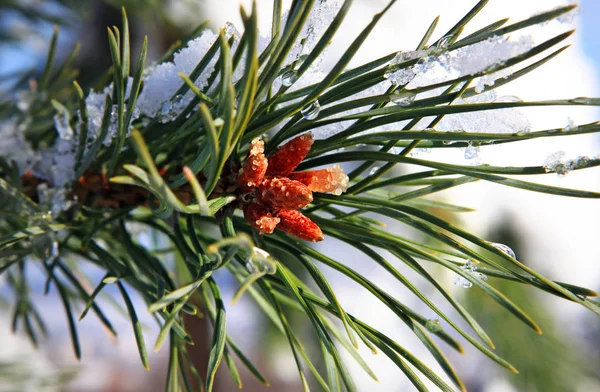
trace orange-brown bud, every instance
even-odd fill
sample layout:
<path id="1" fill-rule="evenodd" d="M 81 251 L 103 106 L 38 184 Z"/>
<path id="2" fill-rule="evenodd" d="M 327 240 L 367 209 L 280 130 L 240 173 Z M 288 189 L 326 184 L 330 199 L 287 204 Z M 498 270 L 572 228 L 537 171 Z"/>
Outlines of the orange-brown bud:
<path id="1" fill-rule="evenodd" d="M 316 242 L 324 239 L 324 235 L 318 225 L 300 212 L 296 210 L 283 209 L 278 211 L 276 215 L 280 220 L 277 228 L 287 233 L 303 240 Z"/>
<path id="2" fill-rule="evenodd" d="M 262 182 L 268 167 L 268 163 L 267 159 L 263 153 L 264 151 L 264 144 L 262 140 L 258 139 L 254 139 L 251 144 L 248 156 L 239 172 L 236 183 L 242 192 L 248 192 L 259 186 Z"/>
<path id="3" fill-rule="evenodd" d="M 274 216 L 263 206 L 257 203 L 253 202 L 252 203 L 246 204 L 243 208 L 244 216 L 248 223 L 255 228 L 262 234 L 268 233 L 272 233 L 277 225 L 280 221 L 280 219 Z"/>
<path id="4" fill-rule="evenodd" d="M 265 205 L 276 208 L 291 209 L 297 209 L 302 208 L 311 203 L 313 199 L 312 192 L 307 186 L 298 181 L 291 180 L 285 177 L 275 177 L 273 178 L 267 177 L 257 190 L 256 194 L 258 201 Z"/>
<path id="5" fill-rule="evenodd" d="M 299 181 L 306 185 L 311 191 L 326 193 L 330 192 L 335 195 L 339 195 L 347 190 L 349 182 L 349 178 L 348 177 L 340 166 L 336 164 L 331 168 L 316 170 L 301 172 L 294 172 L 289 175 L 290 179 Z"/>
<path id="6" fill-rule="evenodd" d="M 313 143 L 313 136 L 310 132 L 301 135 L 291 140 L 282 146 L 268 158 L 269 164 L 267 171 L 267 175 L 272 176 L 286 176 L 294 170 L 307 155 Z"/>

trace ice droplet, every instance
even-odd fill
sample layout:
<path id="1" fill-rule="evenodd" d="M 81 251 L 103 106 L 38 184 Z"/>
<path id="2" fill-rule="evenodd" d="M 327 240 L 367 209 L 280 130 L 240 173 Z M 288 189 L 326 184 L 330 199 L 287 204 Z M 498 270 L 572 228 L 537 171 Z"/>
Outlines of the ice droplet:
<path id="1" fill-rule="evenodd" d="M 429 332 L 435 333 L 438 332 L 442 330 L 442 327 L 439 319 L 430 319 L 426 322 L 425 326 Z"/>
<path id="2" fill-rule="evenodd" d="M 239 37 L 240 35 L 239 31 L 237 29 L 234 24 L 230 22 L 226 22 L 224 29 L 225 34 L 227 38 L 231 38 L 229 37 L 234 36 Z"/>
<path id="3" fill-rule="evenodd" d="M 477 266 L 471 260 L 467 260 L 467 261 L 461 268 L 471 275 L 480 280 L 487 281 L 488 277 L 484 274 L 477 271 Z M 454 279 L 453 284 L 456 286 L 461 286 L 464 288 L 470 288 L 474 285 L 472 282 L 461 275 L 457 274 Z"/>
<path id="4" fill-rule="evenodd" d="M 69 123 L 69 114 L 65 111 L 58 113 L 54 115 L 54 121 L 55 127 L 60 138 L 64 140 L 72 140 L 74 133 Z"/>
<path id="5" fill-rule="evenodd" d="M 172 99 L 173 104 L 175 105 L 179 105 L 183 104 L 184 100 L 184 99 L 183 95 L 179 94 Z"/>
<path id="6" fill-rule="evenodd" d="M 276 273 L 276 265 L 275 260 L 271 257 L 269 253 L 262 249 L 257 247 L 253 247 L 252 251 L 246 262 L 246 268 L 250 273 L 254 274 L 258 273 L 267 274 L 271 274 L 271 275 Z"/>
<path id="7" fill-rule="evenodd" d="M 282 85 L 286 87 L 290 87 L 293 83 L 295 83 L 297 79 L 297 75 L 296 71 L 292 70 L 287 70 L 289 71 L 284 72 L 281 77 L 281 81 Z"/>
<path id="8" fill-rule="evenodd" d="M 453 284 L 456 286 L 460 286 L 467 289 L 472 287 L 473 283 L 468 280 L 462 276 L 457 274 L 454 279 Z"/>
<path id="9" fill-rule="evenodd" d="M 416 95 L 414 92 L 405 90 L 395 93 L 394 92 L 391 96 L 392 102 L 400 106 L 408 106 L 412 104 L 414 102 Z"/>
<path id="10" fill-rule="evenodd" d="M 441 38 L 436 45 L 438 49 L 444 50 L 449 48 L 451 44 L 452 38 L 453 40 L 453 35 L 448 35 Z"/>
<path id="11" fill-rule="evenodd" d="M 480 150 L 479 146 L 474 146 L 470 144 L 469 145 L 469 146 L 465 148 L 464 154 L 464 158 L 469 160 L 474 159 L 478 159 Z"/>
<path id="12" fill-rule="evenodd" d="M 598 99 L 596 98 L 584 97 L 577 97 L 573 99 L 568 100 L 573 103 L 581 104 L 585 105 L 594 104 L 598 102 Z"/>
<path id="13" fill-rule="evenodd" d="M 369 171 L 369 175 L 371 176 L 376 174 L 381 168 L 382 167 L 376 166 L 374 167 Z"/>
<path id="14" fill-rule="evenodd" d="M 504 244 L 491 242 L 487 242 L 491 245 L 497 249 L 501 251 L 509 256 L 514 259 L 516 259 L 516 255 L 512 248 Z"/>
<path id="15" fill-rule="evenodd" d="M 165 101 L 161 106 L 158 115 L 158 117 L 161 123 L 166 123 L 175 120 L 181 111 L 181 107 L 184 102 L 184 95 L 178 94 L 168 101 Z"/>
<path id="16" fill-rule="evenodd" d="M 318 100 L 315 100 L 315 101 L 309 104 L 308 104 L 301 109 L 301 113 L 304 119 L 309 120 L 313 120 L 317 118 L 319 114 L 321 109 L 320 104 Z"/>
<path id="17" fill-rule="evenodd" d="M 501 96 L 495 99 L 493 102 L 497 103 L 514 102 L 523 102 L 522 99 L 517 96 L 513 95 L 508 95 L 504 96 Z"/>

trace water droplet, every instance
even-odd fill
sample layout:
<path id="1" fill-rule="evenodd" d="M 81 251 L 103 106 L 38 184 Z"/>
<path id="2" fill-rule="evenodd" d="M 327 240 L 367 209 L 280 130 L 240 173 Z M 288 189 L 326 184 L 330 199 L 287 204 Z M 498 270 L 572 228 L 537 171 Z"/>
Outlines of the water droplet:
<path id="1" fill-rule="evenodd" d="M 468 280 L 462 276 L 457 274 L 454 279 L 453 284 L 456 286 L 460 286 L 467 289 L 472 287 L 473 283 Z"/>
<path id="2" fill-rule="evenodd" d="M 180 94 L 178 94 L 172 99 L 172 103 L 175 105 L 179 105 L 183 104 L 184 100 L 184 96 Z"/>
<path id="3" fill-rule="evenodd" d="M 172 108 L 172 106 L 170 101 L 165 101 L 162 105 L 160 109 L 160 114 L 161 116 L 165 116 L 168 115 Z"/>
<path id="4" fill-rule="evenodd" d="M 493 102 L 499 103 L 508 102 L 523 102 L 523 100 L 517 96 L 513 95 L 508 95 L 504 96 L 501 96 L 495 99 Z"/>
<path id="5" fill-rule="evenodd" d="M 376 174 L 381 168 L 382 167 L 376 166 L 374 167 L 370 170 L 369 175 L 371 175 L 371 176 Z"/>
<path id="6" fill-rule="evenodd" d="M 412 104 L 414 102 L 416 95 L 414 92 L 406 90 L 398 92 L 392 94 L 391 96 L 392 102 L 400 106 L 408 106 Z"/>
<path id="7" fill-rule="evenodd" d="M 320 104 L 318 100 L 317 100 L 313 102 L 309 104 L 308 104 L 301 109 L 301 113 L 304 119 L 309 120 L 313 120 L 317 118 L 319 114 L 321 109 Z"/>
<path id="8" fill-rule="evenodd" d="M 252 251 L 249 257 L 246 262 L 246 268 L 250 273 L 254 274 L 258 273 L 269 274 L 276 274 L 276 264 L 275 260 L 271 257 L 269 253 L 262 249 L 257 247 L 253 247 Z"/>
<path id="9" fill-rule="evenodd" d="M 296 71 L 292 70 L 288 70 L 282 74 L 281 79 L 282 85 L 286 87 L 290 87 L 293 83 L 295 83 L 297 79 L 297 75 Z"/>
<path id="10" fill-rule="evenodd" d="M 467 261 L 461 268 L 471 275 L 480 280 L 487 281 L 488 277 L 484 274 L 477 271 L 477 265 L 470 260 Z M 461 275 L 457 274 L 454 279 L 453 284 L 456 286 L 460 286 L 467 289 L 473 286 L 472 282 Z"/>
<path id="11" fill-rule="evenodd" d="M 504 253 L 514 259 L 516 259 L 516 255 L 512 248 L 504 244 L 491 242 L 487 242 L 491 245 Z"/>
<path id="12" fill-rule="evenodd" d="M 442 327 L 439 319 L 430 319 L 426 322 L 425 326 L 427 329 L 429 331 L 433 333 L 440 332 L 442 329 Z"/>
<path id="13" fill-rule="evenodd" d="M 579 97 L 569 100 L 570 102 L 584 105 L 597 104 L 599 100 L 598 98 L 582 97 Z"/>
<path id="14" fill-rule="evenodd" d="M 474 146 L 470 144 L 469 145 L 465 150 L 464 153 L 464 158 L 469 160 L 474 159 L 478 159 L 480 150 L 479 146 Z"/>
<path id="15" fill-rule="evenodd" d="M 233 23 L 229 22 L 226 22 L 224 29 L 225 34 L 227 38 L 229 38 L 234 35 L 237 37 L 239 37 L 239 32 Z"/>
<path id="16" fill-rule="evenodd" d="M 58 113 L 54 115 L 54 124 L 58 134 L 61 139 L 66 140 L 72 140 L 74 133 L 69 123 L 69 116 L 68 112 L 64 111 Z"/>
<path id="17" fill-rule="evenodd" d="M 166 123 L 175 120 L 182 110 L 181 110 L 184 103 L 184 95 L 178 94 L 168 101 L 163 102 L 159 111 L 158 116 L 161 123 Z"/>
<path id="18" fill-rule="evenodd" d="M 436 45 L 438 49 L 444 50 L 449 48 L 451 44 L 452 38 L 453 40 L 453 35 L 448 35 L 441 38 Z"/>

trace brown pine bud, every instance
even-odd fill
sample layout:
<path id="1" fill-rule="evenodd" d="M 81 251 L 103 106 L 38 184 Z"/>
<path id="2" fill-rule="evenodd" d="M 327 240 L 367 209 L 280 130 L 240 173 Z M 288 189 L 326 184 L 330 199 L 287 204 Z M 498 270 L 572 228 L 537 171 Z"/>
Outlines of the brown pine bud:
<path id="1" fill-rule="evenodd" d="M 290 179 L 299 181 L 306 185 L 311 191 L 326 193 L 330 192 L 335 195 L 339 195 L 347 190 L 349 183 L 349 179 L 348 177 L 340 166 L 336 164 L 332 168 L 300 172 L 294 172 L 289 175 Z"/>
<path id="2" fill-rule="evenodd" d="M 280 219 L 274 216 L 263 206 L 257 203 L 254 202 L 247 204 L 243 207 L 244 216 L 250 225 L 257 229 L 261 234 L 272 233 L 277 225 L 280 221 Z"/>
<path id="3" fill-rule="evenodd" d="M 310 132 L 301 135 L 291 140 L 282 146 L 268 158 L 269 164 L 267 171 L 267 175 L 272 176 L 286 176 L 294 170 L 307 155 L 313 143 L 313 136 Z"/>
<path id="4" fill-rule="evenodd" d="M 324 239 L 324 235 L 318 225 L 300 212 L 296 210 L 283 209 L 278 211 L 276 215 L 280 220 L 277 228 L 287 233 L 303 240 L 316 242 Z"/>
<path id="5" fill-rule="evenodd" d="M 302 208 L 311 203 L 313 199 L 312 192 L 307 186 L 298 181 L 291 180 L 285 177 L 275 177 L 273 178 L 267 177 L 257 190 L 256 195 L 259 202 L 270 207 L 288 209 L 297 209 Z"/>
<path id="6" fill-rule="evenodd" d="M 268 164 L 267 159 L 263 153 L 264 151 L 264 142 L 257 138 L 252 141 L 250 147 L 248 156 L 239 172 L 236 183 L 242 192 L 249 192 L 261 184 L 267 170 Z"/>

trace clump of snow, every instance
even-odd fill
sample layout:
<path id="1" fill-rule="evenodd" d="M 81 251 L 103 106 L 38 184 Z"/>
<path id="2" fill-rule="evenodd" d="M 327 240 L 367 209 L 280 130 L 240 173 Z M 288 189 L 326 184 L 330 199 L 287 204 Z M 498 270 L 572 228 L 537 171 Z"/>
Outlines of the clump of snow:
<path id="1" fill-rule="evenodd" d="M 141 115 L 153 118 L 159 116 L 164 105 L 172 105 L 172 112 L 168 117 L 164 117 L 160 121 L 167 122 L 177 117 L 189 103 L 195 95 L 190 90 L 184 95 L 182 101 L 175 102 L 171 101 L 177 90 L 183 85 L 183 79 L 177 74 L 181 72 L 186 75 L 190 75 L 199 62 L 218 38 L 216 34 L 210 30 L 206 29 L 195 39 L 189 42 L 187 47 L 182 49 L 174 54 L 173 62 L 161 63 L 146 70 L 143 80 L 144 87 L 138 98 L 137 105 Z M 196 79 L 195 84 L 201 91 L 205 88 L 216 64 L 218 57 L 217 53 L 202 74 Z"/>
<path id="2" fill-rule="evenodd" d="M 546 159 L 543 166 L 546 172 L 555 172 L 558 176 L 563 176 L 567 175 L 570 171 L 587 167 L 591 164 L 592 160 L 589 156 L 579 156 L 572 159 L 566 158 L 566 153 L 563 151 L 558 151 L 549 155 Z"/>
<path id="3" fill-rule="evenodd" d="M 342 3 L 340 0 L 320 0 L 315 3 L 299 36 L 299 40 L 295 44 L 289 53 L 287 58 L 285 64 L 290 64 L 299 59 L 303 55 L 309 54 L 314 48 L 339 11 Z M 284 23 L 288 20 L 288 11 L 283 15 Z"/>
<path id="4" fill-rule="evenodd" d="M 386 73 L 386 77 L 392 84 L 403 85 L 411 89 L 422 87 L 449 80 L 469 75 L 475 75 L 485 71 L 492 71 L 502 66 L 508 60 L 524 53 L 534 47 L 534 42 L 531 36 L 522 36 L 514 40 L 505 38 L 501 36 L 495 36 L 483 41 L 447 52 L 441 52 L 437 47 L 426 50 L 407 52 L 401 52 L 391 61 L 392 66 L 418 58 L 420 59 L 415 65 L 395 71 Z M 486 85 L 491 86 L 500 75 L 492 73 L 481 78 L 476 88 L 477 92 L 481 92 Z"/>
<path id="5" fill-rule="evenodd" d="M 436 125 L 436 130 L 443 131 L 466 131 L 472 133 L 508 133 L 529 132 L 531 129 L 531 125 L 527 117 L 520 110 L 512 108 L 469 112 L 445 115 L 443 119 Z M 467 104 L 491 102 L 492 101 L 496 102 L 496 94 L 492 91 L 464 99 L 457 99 L 454 104 Z"/>
<path id="6" fill-rule="evenodd" d="M 88 112 L 88 141 L 91 142 L 95 140 L 99 137 L 104 112 L 105 98 L 106 95 L 112 97 L 113 89 L 112 83 L 100 92 L 91 92 L 86 99 L 86 104 Z M 102 141 L 105 146 L 109 146 L 114 138 L 118 136 L 118 106 L 114 104 L 111 108 L 107 137 Z M 130 76 L 127 81 L 127 87 L 125 93 L 125 98 L 129 97 L 133 80 Z M 138 118 L 140 114 L 138 104 L 132 114 L 132 121 Z M 123 111 L 127 112 L 127 106 L 126 104 Z M 126 130 L 128 135 L 130 130 Z"/>
<path id="7" fill-rule="evenodd" d="M 0 144 L 0 156 L 14 161 L 20 170 L 21 174 L 30 166 L 34 159 L 35 153 L 28 142 L 25 140 L 24 131 L 27 127 L 27 123 L 20 123 L 16 115 L 12 117 L 0 122 L 0 140 L 2 141 Z"/>

